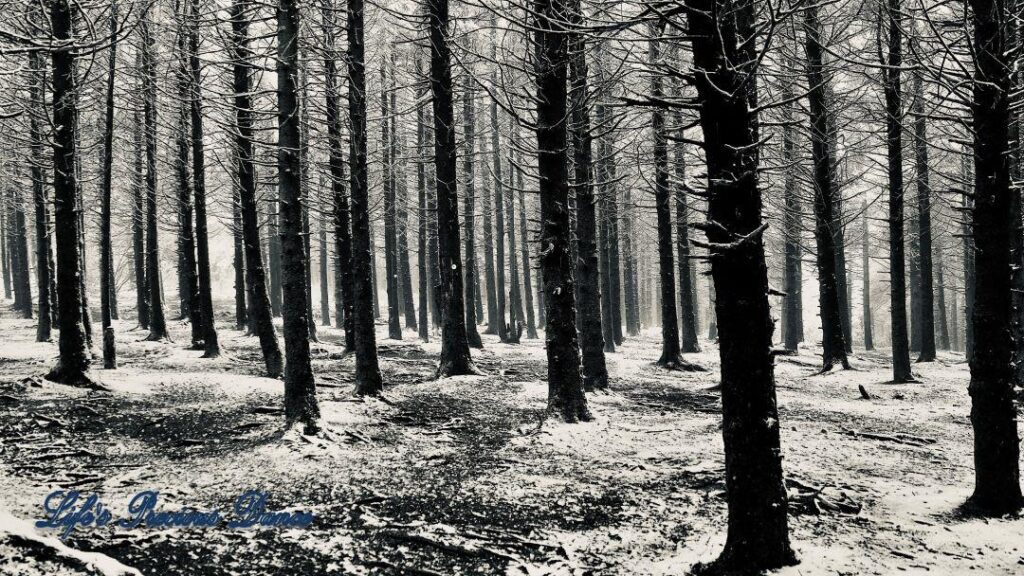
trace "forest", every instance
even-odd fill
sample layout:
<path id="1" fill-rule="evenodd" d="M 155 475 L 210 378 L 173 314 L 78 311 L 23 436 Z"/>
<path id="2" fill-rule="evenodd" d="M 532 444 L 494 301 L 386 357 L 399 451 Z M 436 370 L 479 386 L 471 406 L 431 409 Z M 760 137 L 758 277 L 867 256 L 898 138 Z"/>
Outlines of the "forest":
<path id="1" fill-rule="evenodd" d="M 1024 0 L 0 0 L 0 575 L 442 575 L 1019 574 L 1024 572 L 1024 518 L 1017 419 L 1024 401 Z"/>

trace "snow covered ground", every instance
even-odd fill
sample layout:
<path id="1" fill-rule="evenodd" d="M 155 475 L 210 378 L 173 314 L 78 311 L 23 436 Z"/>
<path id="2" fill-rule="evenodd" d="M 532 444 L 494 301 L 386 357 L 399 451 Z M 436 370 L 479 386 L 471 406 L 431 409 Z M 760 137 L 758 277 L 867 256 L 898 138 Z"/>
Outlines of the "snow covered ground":
<path id="1" fill-rule="evenodd" d="M 682 574 L 697 561 L 713 559 L 724 542 L 725 511 L 716 352 L 712 343 L 688 359 L 707 367 L 707 372 L 667 372 L 652 365 L 660 348 L 656 331 L 634 339 L 609 357 L 612 392 L 589 395 L 596 421 L 571 426 L 544 417 L 546 389 L 543 341 L 503 346 L 491 335 L 474 357 L 486 376 L 432 380 L 438 343 L 421 344 L 410 331 L 401 342 L 386 339 L 386 326 L 378 332 L 386 389 L 385 400 L 358 401 L 351 396 L 352 358 L 342 356 L 339 331 L 321 327 L 321 342 L 312 346 L 325 433 L 313 439 L 283 429 L 282 382 L 260 377 L 261 361 L 256 340 L 219 324 L 225 355 L 212 361 L 187 348 L 187 326 L 173 325 L 174 342 L 150 343 L 126 321 L 117 327 L 121 368 L 95 373 L 113 392 L 82 391 L 40 380 L 56 355 L 55 343 L 34 343 L 33 321 L 14 319 L 5 309 L 0 316 L 0 574 L 503 574 Z M 1024 574 L 1024 518 L 978 519 L 957 511 L 973 486 L 967 367 L 960 354 L 942 353 L 938 362 L 914 366 L 921 383 L 892 386 L 887 359 L 880 353 L 855 354 L 854 370 L 815 375 L 818 362 L 813 349 L 777 361 L 777 375 L 785 469 L 791 494 L 790 536 L 802 562 L 777 574 Z M 142 490 L 159 490 L 162 507 L 226 508 L 245 489 L 267 490 L 273 510 L 311 510 L 317 518 L 309 529 L 164 529 L 78 528 L 61 547 L 52 530 L 35 529 L 45 495 L 60 488 L 98 494 L 114 512 L 122 515 L 131 496 Z M 860 384 L 872 398 L 861 399 Z"/>

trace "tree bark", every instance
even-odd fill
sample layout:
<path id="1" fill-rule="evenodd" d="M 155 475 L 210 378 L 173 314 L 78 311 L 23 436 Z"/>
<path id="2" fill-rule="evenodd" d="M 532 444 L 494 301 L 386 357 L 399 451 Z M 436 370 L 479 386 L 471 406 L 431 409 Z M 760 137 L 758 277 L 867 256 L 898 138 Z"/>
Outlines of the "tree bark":
<path id="1" fill-rule="evenodd" d="M 477 320 L 475 302 L 478 296 L 476 292 L 476 279 L 477 275 L 475 241 L 475 197 L 476 193 L 474 160 L 475 154 L 475 114 L 473 80 L 471 74 L 466 74 L 463 93 L 463 123 L 464 145 L 463 168 L 465 183 L 464 207 L 465 233 L 465 280 L 466 290 L 465 309 L 467 336 L 470 347 L 483 348 L 483 343 L 477 329 Z"/>
<path id="2" fill-rule="evenodd" d="M 652 107 L 652 130 L 654 135 L 653 156 L 655 175 L 654 181 L 657 224 L 660 299 L 661 303 L 662 351 L 657 364 L 672 369 L 681 365 L 677 310 L 675 299 L 675 272 L 674 268 L 671 211 L 672 197 L 669 185 L 667 137 L 663 107 L 656 105 Z M 662 73 L 658 70 L 663 66 L 660 53 L 660 38 L 664 32 L 664 25 L 651 27 L 652 38 L 649 43 L 649 63 L 652 70 L 651 79 L 651 99 L 657 101 L 664 100 Z"/>
<path id="3" fill-rule="evenodd" d="M 202 336 L 205 358 L 214 358 L 220 355 L 219 341 L 215 325 L 215 318 L 212 300 L 212 284 L 206 202 L 204 126 L 203 122 L 200 50 L 200 0 L 191 0 L 191 27 L 189 39 L 190 89 L 191 141 L 197 260 L 199 310 L 202 323 Z"/>
<path id="4" fill-rule="evenodd" d="M 253 140 L 254 136 L 251 94 L 251 72 L 253 64 L 253 54 L 249 46 L 250 0 L 234 0 L 231 11 L 233 55 L 233 83 L 236 132 L 236 148 L 241 217 L 245 249 L 245 267 L 250 305 L 249 312 L 253 330 L 259 338 L 267 375 L 272 378 L 280 377 L 283 372 L 283 361 L 272 319 L 271 303 L 267 292 L 266 277 L 261 251 L 256 194 L 256 181 Z"/>
<path id="5" fill-rule="evenodd" d="M 148 290 L 150 332 L 147 340 L 163 340 L 169 337 L 165 317 L 159 261 L 159 250 L 157 202 L 158 195 L 157 138 L 157 98 L 156 75 L 153 51 L 153 41 L 150 31 L 151 10 L 143 18 L 140 26 L 142 34 L 142 41 L 143 109 L 146 165 L 145 171 L 146 223 L 146 271 Z"/>
<path id="6" fill-rule="evenodd" d="M 581 329 L 579 335 L 581 342 L 583 386 L 588 390 L 608 388 L 608 375 L 604 353 L 604 337 L 602 331 L 601 298 L 596 237 L 596 201 L 594 196 L 592 137 L 590 119 L 586 43 L 582 30 L 584 22 L 580 0 L 568 0 L 567 8 L 570 12 L 570 32 L 568 43 L 571 119 L 570 128 L 574 154 L 577 247 L 577 271 Z M 517 280 L 513 272 L 513 284 Z"/>
<path id="7" fill-rule="evenodd" d="M 974 37 L 975 73 L 972 102 L 975 163 L 973 226 L 976 265 L 974 278 L 976 299 L 971 320 L 974 328 L 975 350 L 970 360 L 971 376 L 969 391 L 972 400 L 971 419 L 974 435 L 975 489 L 967 504 L 986 514 L 997 516 L 1018 511 L 1024 504 L 1020 486 L 1019 447 L 1014 399 L 1012 320 L 1010 237 L 1012 227 L 1010 206 L 1012 194 L 1018 193 L 1011 187 L 1008 151 L 1011 145 L 1009 141 L 1011 74 L 1006 33 L 1007 6 L 1003 0 L 971 0 Z"/>
<path id="8" fill-rule="evenodd" d="M 907 330 L 904 243 L 904 192 L 903 188 L 901 119 L 902 109 L 900 70 L 902 63 L 901 39 L 902 33 L 900 28 L 902 18 L 899 0 L 887 0 L 888 30 L 888 50 L 883 75 L 886 110 L 887 149 L 888 155 L 890 272 L 891 322 L 891 336 L 893 360 L 893 381 L 898 383 L 912 381 Z"/>
<path id="9" fill-rule="evenodd" d="M 567 142 L 567 67 L 569 59 L 565 26 L 570 8 L 566 0 L 535 0 L 536 30 L 534 38 L 537 44 L 535 64 L 536 84 L 538 170 L 541 205 L 541 256 L 546 312 L 546 349 L 548 362 L 549 410 L 558 412 L 567 423 L 592 419 L 582 381 L 576 326 L 575 291 L 571 260 Z"/>
<path id="10" fill-rule="evenodd" d="M 395 175 L 392 154 L 394 148 L 391 128 L 388 91 L 395 88 L 388 84 L 386 68 L 382 58 L 381 71 L 381 134 L 382 168 L 384 195 L 384 226 L 386 289 L 388 315 L 388 333 L 390 339 L 401 340 L 402 336 L 399 285 L 397 266 L 397 238 L 395 209 L 396 188 L 394 180 Z"/>
<path id="11" fill-rule="evenodd" d="M 689 26 L 706 157 L 708 185 L 708 235 L 720 345 L 723 431 L 726 459 L 726 490 L 729 516 L 726 546 L 714 566 L 723 571 L 752 571 L 774 568 L 796 562 L 788 538 L 786 492 L 783 477 L 771 347 L 773 326 L 768 299 L 768 283 L 763 242 L 762 200 L 758 184 L 758 130 L 756 113 L 751 108 L 757 104 L 752 36 L 755 5 L 749 0 L 731 4 L 723 0 L 688 0 Z M 729 9 L 736 19 L 719 19 Z"/>
<path id="12" fill-rule="evenodd" d="M 44 63 L 41 54 L 34 52 L 29 54 L 29 79 L 32 108 L 29 112 L 30 132 L 30 167 L 35 213 L 36 253 L 37 287 L 39 293 L 38 302 L 38 319 L 36 340 L 39 342 L 50 341 L 52 337 L 53 305 L 54 294 L 50 291 L 53 276 L 50 234 L 51 226 L 47 185 L 43 169 L 44 165 L 44 148 L 45 144 L 39 118 L 45 109 L 44 94 L 45 86 Z M 109 198 L 105 198 L 104 215 L 107 224 L 106 235 L 101 234 L 101 244 L 106 241 L 105 261 L 109 261 Z M 108 116 L 112 107 L 112 100 L 108 100 Z M 109 69 L 113 70 L 114 64 L 113 55 Z M 6 258 L 6 249 L 2 255 Z"/>
<path id="13" fill-rule="evenodd" d="M 302 188 L 302 168 L 298 77 L 300 72 L 299 49 L 300 12 L 297 0 L 279 0 L 277 14 L 278 180 L 280 195 L 283 297 L 283 330 L 286 356 L 285 375 L 285 416 L 288 423 L 302 423 L 306 434 L 316 433 L 319 413 L 310 358 L 309 296 L 308 251 L 308 234 L 304 234 L 304 212 Z"/>
<path id="14" fill-rule="evenodd" d="M 837 268 L 837 258 L 838 192 L 834 170 L 835 162 L 829 142 L 831 121 L 829 117 L 830 112 L 826 98 L 826 81 L 820 23 L 816 6 L 809 6 L 804 12 L 806 68 L 807 83 L 810 88 L 808 93 L 813 169 L 816 254 L 819 282 L 819 303 L 822 328 L 822 371 L 830 370 L 837 362 L 844 368 L 849 368 L 843 324 L 843 307 L 846 298 L 839 295 L 845 291 L 845 277 L 841 286 L 838 277 L 844 273 Z"/>
<path id="15" fill-rule="evenodd" d="M 52 83 L 53 93 L 54 188 L 57 265 L 57 281 L 59 293 L 59 357 L 56 365 L 46 377 L 50 380 L 76 386 L 94 386 L 88 374 L 91 362 L 82 314 L 81 253 L 79 249 L 78 185 L 76 170 L 76 104 L 75 55 L 71 41 L 74 25 L 74 10 L 68 0 L 54 0 L 50 5 L 50 22 L 57 47 L 51 50 L 53 73 Z"/>
<path id="16" fill-rule="evenodd" d="M 478 373 L 471 359 L 465 321 L 463 280 L 458 211 L 456 164 L 456 150 L 448 28 L 449 23 L 448 0 L 428 0 L 428 20 L 430 47 L 430 77 L 434 122 L 434 160 L 437 188 L 437 215 L 440 307 L 442 319 L 442 349 L 437 373 L 439 377 Z"/>
<path id="17" fill-rule="evenodd" d="M 350 190 L 352 225 L 353 327 L 356 358 L 356 394 L 378 396 L 383 391 L 383 382 L 378 363 L 373 317 L 373 293 L 371 269 L 369 210 L 367 183 L 366 83 L 365 79 L 364 0 L 347 0 L 347 38 L 348 42 L 347 63 L 349 83 L 348 101 L 350 130 Z"/>

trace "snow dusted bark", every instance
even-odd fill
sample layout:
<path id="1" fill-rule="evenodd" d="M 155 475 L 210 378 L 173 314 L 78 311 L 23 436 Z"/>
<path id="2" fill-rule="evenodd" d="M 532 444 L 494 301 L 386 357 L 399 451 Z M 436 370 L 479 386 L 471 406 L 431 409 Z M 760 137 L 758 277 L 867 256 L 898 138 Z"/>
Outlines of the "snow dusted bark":
<path id="1" fill-rule="evenodd" d="M 215 317 L 212 299 L 212 285 L 206 198 L 204 125 L 201 81 L 200 42 L 200 0 L 191 0 L 190 9 L 189 57 L 190 87 L 189 109 L 191 118 L 191 140 L 197 268 L 199 312 L 202 323 L 201 332 L 204 349 L 204 357 L 213 358 L 220 355 L 219 341 L 215 326 Z"/>
<path id="2" fill-rule="evenodd" d="M 831 113 L 826 98 L 827 80 L 824 69 L 824 50 L 821 44 L 821 26 L 816 5 L 804 9 L 806 73 L 809 90 L 810 139 L 812 146 L 816 251 L 819 285 L 819 306 L 823 336 L 822 371 L 830 370 L 836 362 L 845 368 L 849 367 L 843 323 L 843 307 L 845 299 L 840 296 L 845 290 L 845 282 L 838 282 L 844 272 L 838 269 L 837 252 L 838 197 L 839 193 L 834 168 L 836 163 L 830 143 Z"/>
<path id="3" fill-rule="evenodd" d="M 59 357 L 56 365 L 46 377 L 51 380 L 71 385 L 88 386 L 93 384 L 87 373 L 91 363 L 82 314 L 81 254 L 79 250 L 79 219 L 77 213 L 79 188 L 76 179 L 76 146 L 75 55 L 69 42 L 65 47 L 51 50 L 53 72 L 52 79 L 53 94 L 55 223 L 57 256 L 57 282 L 59 293 Z M 74 11 L 68 0 L 54 0 L 50 5 L 50 20 L 54 40 L 66 44 L 72 38 Z"/>
<path id="4" fill-rule="evenodd" d="M 366 86 L 365 78 L 364 7 L 363 0 L 347 0 L 347 24 L 348 56 L 347 61 L 349 88 L 348 96 L 350 132 L 350 191 L 352 224 L 353 328 L 356 359 L 356 393 L 360 395 L 379 395 L 384 388 L 378 362 L 373 319 L 373 293 L 371 267 L 369 211 L 367 179 Z"/>
<path id="5" fill-rule="evenodd" d="M 592 419 L 581 377 L 576 325 L 575 290 L 572 271 L 570 225 L 568 207 L 569 194 L 567 146 L 567 79 L 568 55 L 565 25 L 570 10 L 566 0 L 535 0 L 536 26 L 535 40 L 537 44 L 535 61 L 537 122 L 536 127 L 541 207 L 541 262 L 546 310 L 546 348 L 548 363 L 549 409 L 558 413 L 568 422 Z"/>
<path id="6" fill-rule="evenodd" d="M 463 91 L 463 129 L 464 137 L 463 168 L 465 184 L 464 202 L 465 242 L 465 276 L 464 280 L 466 288 L 465 311 L 467 336 L 470 347 L 483 348 L 482 340 L 477 330 L 476 299 L 478 299 L 476 281 L 477 274 L 476 263 L 475 236 L 475 198 L 476 194 L 475 179 L 475 114 L 473 80 L 471 74 L 466 74 Z"/>
<path id="7" fill-rule="evenodd" d="M 452 86 L 450 64 L 448 0 L 428 0 L 428 19 L 430 50 L 430 80 L 434 118 L 434 160 L 437 188 L 437 216 L 440 308 L 442 319 L 442 346 L 437 375 L 441 377 L 477 373 L 470 355 L 465 319 L 463 279 L 458 212 L 456 152 Z"/>
<path id="8" fill-rule="evenodd" d="M 252 328 L 259 339 L 267 376 L 275 378 L 283 374 L 283 361 L 272 319 L 271 303 L 267 291 L 257 216 L 256 181 L 253 140 L 254 136 L 251 94 L 251 75 L 253 55 L 249 45 L 250 0 L 234 0 L 231 10 L 233 61 L 233 81 L 237 163 L 242 231 L 245 251 L 245 268 L 248 287 L 250 320 Z"/>
<path id="9" fill-rule="evenodd" d="M 150 30 L 151 7 L 149 11 L 143 17 L 140 25 L 142 46 L 143 106 L 145 153 L 146 243 L 145 254 L 149 309 L 149 340 L 163 340 L 169 337 L 165 317 L 161 277 L 159 265 L 159 250 L 157 202 L 158 194 L 157 137 L 157 82 L 153 51 L 153 40 Z"/>
<path id="10" fill-rule="evenodd" d="M 280 0 L 277 13 L 278 182 L 280 191 L 281 239 L 283 262 L 283 317 L 286 358 L 285 373 L 285 415 L 288 422 L 302 422 L 305 433 L 316 433 L 319 414 L 310 357 L 308 260 L 303 231 L 303 214 L 300 119 L 298 96 L 300 11 L 297 0 Z"/>
<path id="11" fill-rule="evenodd" d="M 726 460 L 726 488 L 728 507 L 728 533 L 724 550 L 711 570 L 743 572 L 774 568 L 796 562 L 788 537 L 786 488 L 783 479 L 771 346 L 773 326 L 768 300 L 768 282 L 762 235 L 767 225 L 763 222 L 761 194 L 758 183 L 758 119 L 752 109 L 756 104 L 756 83 L 750 79 L 756 64 L 752 40 L 754 13 L 753 0 L 731 3 L 724 0 L 688 0 L 689 25 L 706 158 L 708 185 L 708 248 L 712 253 L 711 264 L 720 347 L 723 432 Z M 735 19 L 719 19 L 728 8 Z"/>
<path id="12" fill-rule="evenodd" d="M 882 71 L 884 83 L 886 109 L 889 195 L 889 214 L 891 339 L 893 355 L 893 382 L 912 382 L 908 337 L 907 333 L 904 230 L 904 200 L 902 154 L 902 128 L 900 121 L 902 110 L 902 100 L 900 78 L 900 68 L 902 61 L 901 38 L 901 17 L 899 0 L 887 0 L 886 13 L 888 17 L 888 39 L 886 59 L 887 68 Z"/>
<path id="13" fill-rule="evenodd" d="M 1011 194 L 1019 193 L 1011 188 L 1009 158 L 1011 67 L 1007 54 L 1007 4 L 1002 0 L 971 0 L 974 34 L 975 73 L 972 103 L 975 165 L 973 223 L 973 237 L 975 245 L 975 300 L 972 318 L 975 342 L 974 353 L 970 360 L 971 378 L 969 389 L 972 402 L 971 415 L 974 437 L 975 489 L 967 504 L 985 513 L 998 516 L 1019 510 L 1024 504 L 1020 486 L 1019 441 L 1014 403 L 1013 343 L 1010 337 L 1013 321 L 1010 270 Z"/>

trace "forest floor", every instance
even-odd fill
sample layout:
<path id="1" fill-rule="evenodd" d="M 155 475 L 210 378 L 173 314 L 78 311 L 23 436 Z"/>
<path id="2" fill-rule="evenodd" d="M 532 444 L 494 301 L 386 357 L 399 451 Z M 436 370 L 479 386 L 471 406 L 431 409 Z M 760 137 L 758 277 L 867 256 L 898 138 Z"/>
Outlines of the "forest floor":
<path id="1" fill-rule="evenodd" d="M 245 574 L 574 574 L 684 574 L 695 562 L 712 559 L 722 547 L 726 523 L 716 349 L 688 356 L 707 372 L 669 372 L 651 365 L 660 347 L 656 332 L 630 339 L 608 358 L 612 391 L 588 396 L 596 420 L 571 426 L 545 417 L 545 359 L 542 340 L 506 346 L 490 335 L 473 357 L 486 376 L 432 379 L 439 343 L 421 344 L 410 330 L 401 342 L 379 338 L 386 400 L 356 400 L 351 391 L 352 357 L 343 357 L 339 330 L 322 327 L 312 353 L 325 432 L 311 439 L 283 427 L 282 382 L 259 377 L 262 365 L 256 340 L 219 323 L 224 356 L 207 360 L 188 348 L 188 326 L 173 323 L 173 342 L 150 342 L 126 320 L 118 328 L 120 369 L 94 373 L 112 392 L 85 391 L 41 380 L 56 356 L 56 344 L 34 342 L 34 321 L 15 319 L 4 304 L 0 317 L 0 573 L 19 575 L 113 573 L 212 575 Z M 914 365 L 921 383 L 892 385 L 886 356 L 858 351 L 851 360 L 856 370 L 818 375 L 814 349 L 778 359 L 776 370 L 792 542 L 802 562 L 776 574 L 1021 574 L 1024 570 L 1024 517 L 985 519 L 966 516 L 957 509 L 969 494 L 973 480 L 967 367 L 961 354 L 942 353 L 938 362 Z M 80 527 L 60 546 L 54 530 L 35 529 L 45 496 L 58 488 L 98 494 L 117 519 L 126 516 L 128 499 L 141 490 L 159 490 L 161 511 L 184 506 L 230 512 L 235 497 L 250 488 L 270 492 L 268 510 L 311 510 L 316 520 L 307 529 L 150 528 Z M 862 399 L 859 384 L 872 396 Z"/>

